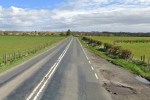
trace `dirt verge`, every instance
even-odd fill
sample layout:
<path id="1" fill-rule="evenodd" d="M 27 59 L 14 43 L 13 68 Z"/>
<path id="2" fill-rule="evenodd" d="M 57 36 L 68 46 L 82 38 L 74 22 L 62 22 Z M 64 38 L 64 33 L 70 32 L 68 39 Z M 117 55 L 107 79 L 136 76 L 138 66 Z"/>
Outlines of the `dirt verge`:
<path id="1" fill-rule="evenodd" d="M 86 49 L 85 49 L 87 54 L 89 55 L 89 59 L 90 59 L 95 70 L 98 74 L 100 82 L 102 82 L 103 87 L 111 94 L 113 100 L 150 100 L 150 85 L 146 84 L 145 84 L 141 82 L 136 79 L 136 75 L 135 75 L 131 73 L 125 69 L 119 66 L 113 64 L 90 52 Z"/>

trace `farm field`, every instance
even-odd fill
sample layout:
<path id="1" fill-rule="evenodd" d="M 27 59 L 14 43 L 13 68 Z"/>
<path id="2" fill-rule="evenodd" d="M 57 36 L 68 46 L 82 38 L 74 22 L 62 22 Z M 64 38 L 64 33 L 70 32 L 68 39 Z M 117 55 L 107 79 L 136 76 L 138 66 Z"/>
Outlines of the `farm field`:
<path id="1" fill-rule="evenodd" d="M 131 50 L 134 56 L 134 59 L 140 59 L 141 56 L 145 55 L 147 60 L 149 57 L 150 59 L 150 42 L 146 43 L 117 43 L 114 45 L 118 45 L 126 49 L 127 49 Z M 113 41 L 120 40 L 150 40 L 150 37 L 118 37 L 114 36 L 110 37 L 102 36 L 89 36 L 90 38 L 101 41 L 104 43 L 109 43 L 113 44 L 115 42 Z"/>
<path id="2" fill-rule="evenodd" d="M 36 47 L 42 45 L 46 43 L 50 43 L 50 45 L 59 41 L 65 38 L 66 37 L 54 36 L 43 37 L 39 36 L 41 37 L 37 36 L 0 36 L 0 61 L 2 61 L 3 57 L 3 55 L 6 53 L 7 54 L 19 51 L 22 51 L 35 48 Z"/>

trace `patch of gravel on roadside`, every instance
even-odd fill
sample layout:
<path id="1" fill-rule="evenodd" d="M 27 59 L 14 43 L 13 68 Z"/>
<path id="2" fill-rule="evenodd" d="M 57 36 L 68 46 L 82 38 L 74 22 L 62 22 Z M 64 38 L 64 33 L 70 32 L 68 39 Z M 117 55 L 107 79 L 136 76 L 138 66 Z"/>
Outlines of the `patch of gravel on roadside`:
<path id="1" fill-rule="evenodd" d="M 113 64 L 102 58 L 98 56 L 93 53 L 89 52 L 86 48 L 85 50 L 86 52 L 89 56 L 90 61 L 91 59 L 92 65 L 97 73 L 98 73 L 99 79 L 104 88 L 111 94 L 113 100 L 150 100 L 150 85 L 147 85 L 140 82 L 135 78 L 136 76 L 125 69 L 116 65 Z"/>

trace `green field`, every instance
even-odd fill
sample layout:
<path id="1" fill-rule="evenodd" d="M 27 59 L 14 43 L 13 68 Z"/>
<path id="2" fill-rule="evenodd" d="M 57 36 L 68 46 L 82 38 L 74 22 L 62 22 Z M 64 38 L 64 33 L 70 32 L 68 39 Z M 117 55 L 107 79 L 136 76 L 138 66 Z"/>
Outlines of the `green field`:
<path id="1" fill-rule="evenodd" d="M 130 43 L 132 44 L 128 43 L 119 43 L 115 44 L 118 45 L 126 49 L 130 49 L 132 52 L 134 56 L 134 59 L 140 59 L 141 56 L 145 55 L 147 59 L 150 58 L 150 43 Z M 109 43 L 113 44 L 114 41 L 119 40 L 150 40 L 150 37 L 118 37 L 114 36 L 110 37 L 102 36 L 89 36 L 90 38 L 101 41 L 105 43 Z"/>
<path id="2" fill-rule="evenodd" d="M 60 41 L 66 37 L 54 36 L 47 36 L 49 37 L 41 36 L 0 36 L 0 60 L 1 62 L 3 58 L 3 54 L 7 53 L 5 54 L 7 54 L 19 51 L 23 51 L 26 50 L 31 49 L 44 44 L 47 43 L 53 44 Z"/>

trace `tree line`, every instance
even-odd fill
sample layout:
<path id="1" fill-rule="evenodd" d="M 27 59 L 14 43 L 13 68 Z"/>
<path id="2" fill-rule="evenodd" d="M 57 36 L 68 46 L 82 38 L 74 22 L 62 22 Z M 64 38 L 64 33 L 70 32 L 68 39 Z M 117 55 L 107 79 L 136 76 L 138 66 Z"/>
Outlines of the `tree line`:
<path id="1" fill-rule="evenodd" d="M 30 31 L 0 31 L 0 36 L 51 36 L 58 35 L 63 36 L 67 36 L 71 35 L 71 30 L 69 29 L 65 32 L 47 32 L 33 31 L 28 32 Z"/>
<path id="2" fill-rule="evenodd" d="M 130 37 L 128 36 L 133 37 L 150 37 L 150 32 L 145 33 L 139 32 L 135 33 L 129 32 L 72 32 L 77 35 L 88 36 L 123 36 Z"/>

